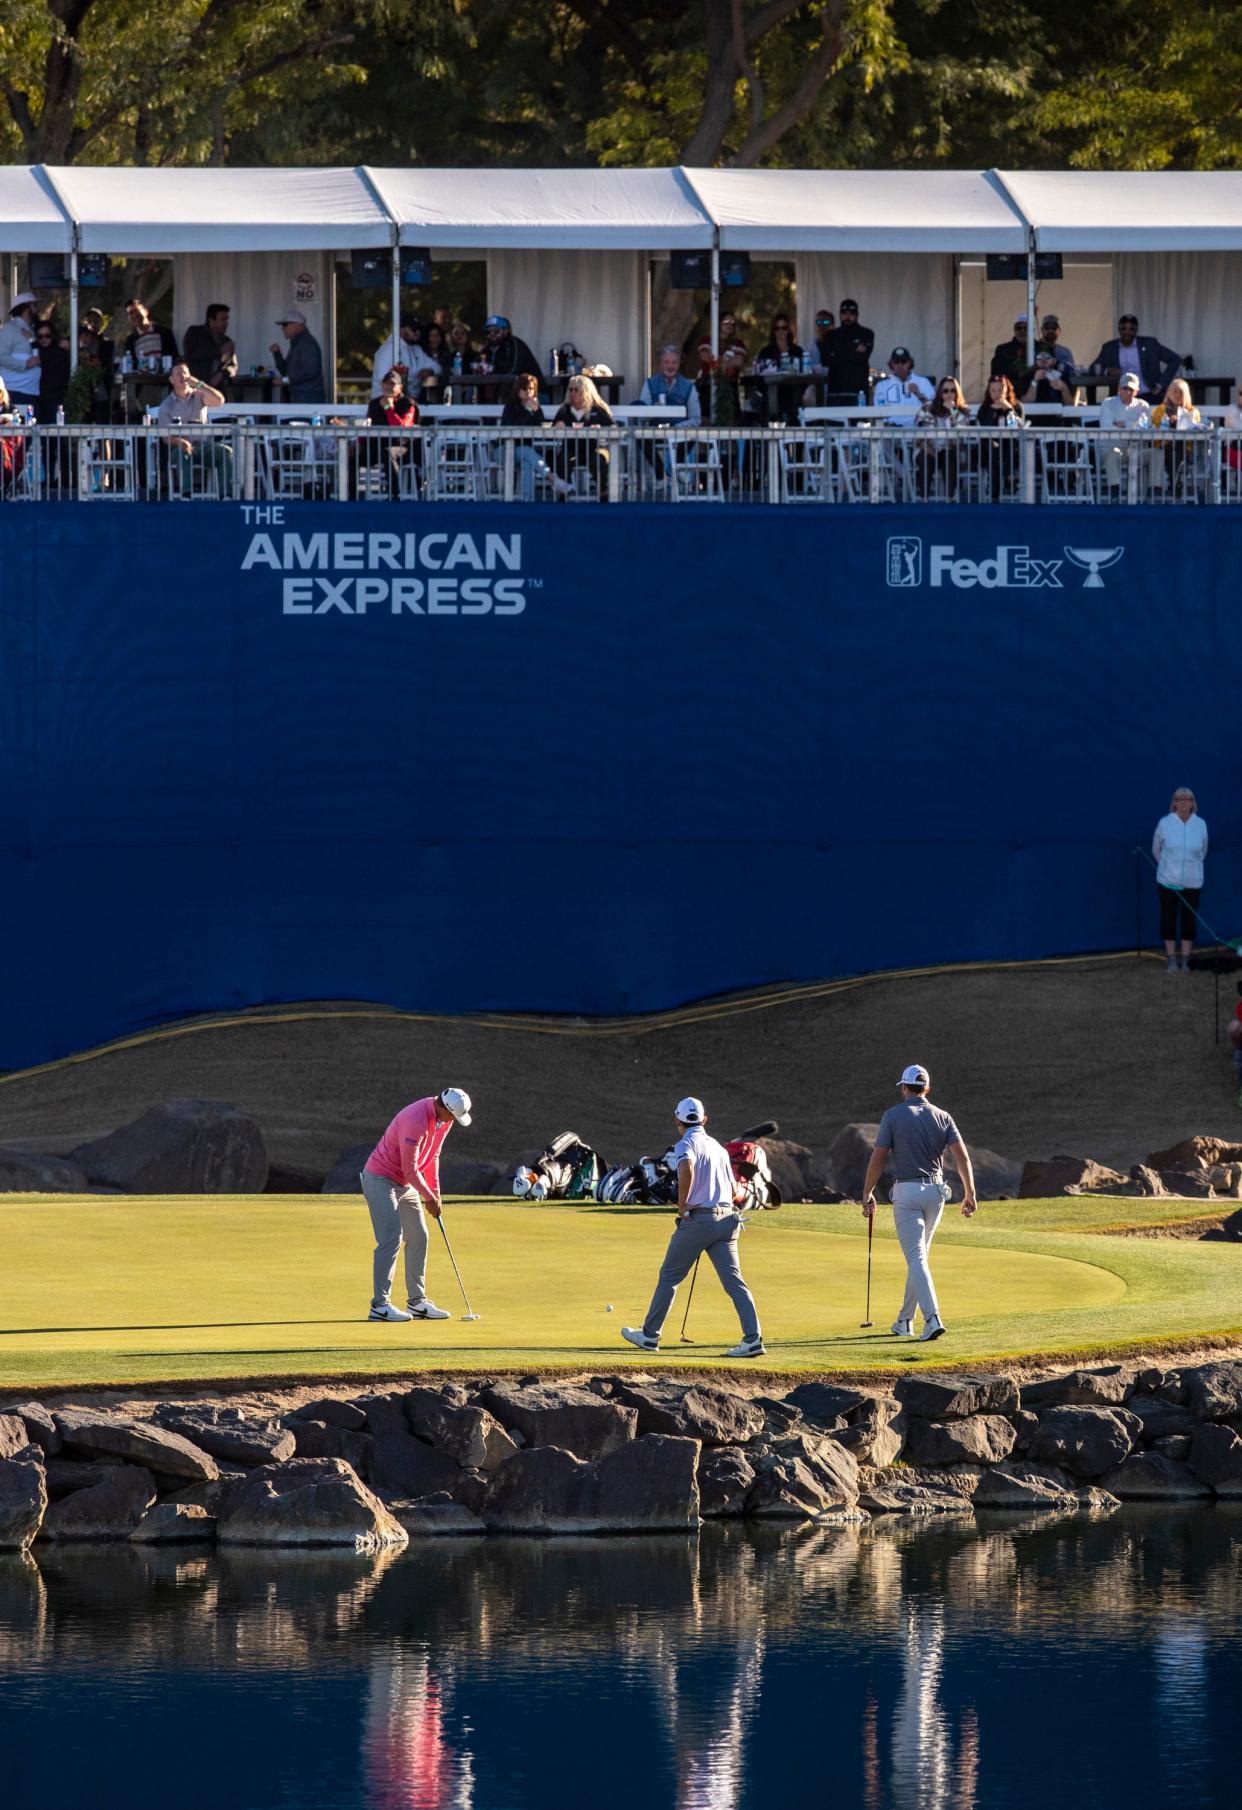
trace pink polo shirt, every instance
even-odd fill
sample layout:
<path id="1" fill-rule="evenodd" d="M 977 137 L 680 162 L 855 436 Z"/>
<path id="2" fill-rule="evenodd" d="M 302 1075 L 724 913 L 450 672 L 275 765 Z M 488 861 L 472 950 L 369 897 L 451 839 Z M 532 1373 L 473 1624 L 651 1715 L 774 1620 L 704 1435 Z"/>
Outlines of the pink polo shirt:
<path id="1" fill-rule="evenodd" d="M 439 1152 L 455 1120 L 436 1120 L 436 1097 L 427 1097 L 412 1103 L 400 1111 L 390 1123 L 365 1165 L 366 1170 L 398 1185 L 413 1186 L 425 1199 L 439 1196 Z"/>

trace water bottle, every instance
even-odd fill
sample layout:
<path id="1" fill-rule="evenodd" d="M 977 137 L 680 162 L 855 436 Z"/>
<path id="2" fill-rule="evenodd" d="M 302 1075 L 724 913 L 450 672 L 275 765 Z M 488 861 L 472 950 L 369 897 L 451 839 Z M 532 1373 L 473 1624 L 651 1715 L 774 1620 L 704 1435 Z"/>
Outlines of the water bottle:
<path id="1" fill-rule="evenodd" d="M 860 389 L 857 396 L 858 406 L 863 407 L 867 406 L 867 401 L 865 389 Z"/>
<path id="2" fill-rule="evenodd" d="M 549 362 L 548 366 L 549 374 L 557 377 L 560 373 L 560 356 L 557 348 L 551 348 L 549 352 Z"/>
<path id="3" fill-rule="evenodd" d="M 33 406 L 28 405 L 25 412 L 26 425 L 33 429 L 36 425 L 36 415 Z"/>
<path id="4" fill-rule="evenodd" d="M 452 386 L 446 386 L 444 393 L 443 400 L 445 406 L 451 406 L 453 402 L 453 390 Z"/>
<path id="5" fill-rule="evenodd" d="M 322 415 L 317 412 L 313 414 L 311 424 L 313 428 L 320 428 L 322 425 Z"/>
<path id="6" fill-rule="evenodd" d="M 454 375 L 462 375 L 464 370 L 462 354 L 459 350 L 454 356 L 452 368 Z"/>
<path id="7" fill-rule="evenodd" d="M 57 406 L 56 415 L 56 424 L 58 428 L 63 428 L 65 424 L 65 410 L 63 404 Z"/>

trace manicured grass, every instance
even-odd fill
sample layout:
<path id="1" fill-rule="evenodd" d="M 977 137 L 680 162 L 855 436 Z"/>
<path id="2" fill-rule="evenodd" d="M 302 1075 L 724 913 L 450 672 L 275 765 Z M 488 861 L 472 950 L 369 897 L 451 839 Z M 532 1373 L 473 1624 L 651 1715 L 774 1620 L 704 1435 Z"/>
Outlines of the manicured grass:
<path id="1" fill-rule="evenodd" d="M 517 1206 L 503 1201 L 451 1202 L 445 1219 L 480 1322 L 467 1324 L 442 1239 L 433 1229 L 428 1286 L 455 1316 L 450 1322 L 395 1325 L 368 1323 L 371 1228 L 360 1199 L 325 1196 L 134 1198 L 8 1196 L 1 1201 L 0 1384 L 5 1390 L 71 1384 L 292 1376 L 394 1375 L 420 1369 L 599 1368 L 653 1362 L 620 1341 L 620 1327 L 642 1317 L 672 1223 L 665 1210 Z M 769 1352 L 765 1368 L 783 1372 L 885 1370 L 1041 1353 L 1096 1352 L 1242 1332 L 1242 1247 L 1099 1234 L 1092 1226 L 1184 1220 L 1196 1210 L 1186 1202 L 1080 1200 L 997 1204 L 968 1225 L 950 1206 L 937 1238 L 934 1266 L 950 1337 L 924 1348 L 889 1336 L 904 1270 L 887 1209 L 876 1219 L 871 1332 L 863 1332 L 866 1236 L 857 1208 L 789 1207 L 753 1221 L 742 1238 L 742 1265 L 760 1306 Z M 665 1326 L 665 1352 L 679 1365 L 719 1365 L 738 1328 L 712 1271 L 702 1266 L 691 1312 L 692 1345 L 678 1345 L 684 1290 Z"/>

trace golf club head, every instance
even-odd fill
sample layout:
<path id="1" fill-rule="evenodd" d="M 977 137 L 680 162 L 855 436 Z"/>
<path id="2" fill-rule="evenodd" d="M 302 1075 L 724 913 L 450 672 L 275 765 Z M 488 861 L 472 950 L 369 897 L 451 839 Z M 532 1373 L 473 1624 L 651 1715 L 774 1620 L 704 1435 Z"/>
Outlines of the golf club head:
<path id="1" fill-rule="evenodd" d="M 476 1313 L 466 1313 L 461 1316 L 462 1320 L 474 1322 L 480 1320 L 481 1316 Z"/>
<path id="2" fill-rule="evenodd" d="M 874 1322 L 869 1320 L 861 1323 L 859 1328 L 864 1329 L 870 1328 L 874 1326 Z"/>

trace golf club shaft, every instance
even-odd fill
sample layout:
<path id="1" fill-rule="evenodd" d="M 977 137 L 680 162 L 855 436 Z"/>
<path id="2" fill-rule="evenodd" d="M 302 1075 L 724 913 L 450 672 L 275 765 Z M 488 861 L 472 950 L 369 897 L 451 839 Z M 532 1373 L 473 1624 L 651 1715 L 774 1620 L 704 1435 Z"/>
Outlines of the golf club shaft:
<path id="1" fill-rule="evenodd" d="M 700 1252 L 700 1257 L 696 1259 L 691 1278 L 691 1282 L 687 1297 L 680 1338 L 682 1342 L 695 1342 L 687 1338 L 686 1328 L 701 1256 Z"/>
<path id="2" fill-rule="evenodd" d="M 437 1216 L 437 1221 L 443 1236 L 453 1269 L 462 1293 L 468 1316 L 473 1313 L 465 1288 L 442 1217 Z"/>
<path id="3" fill-rule="evenodd" d="M 864 1325 L 871 1325 L 870 1299 L 872 1268 L 872 1255 L 874 1220 L 874 1210 L 868 1217 L 868 1240 L 866 1290 L 866 1304 Z"/>

